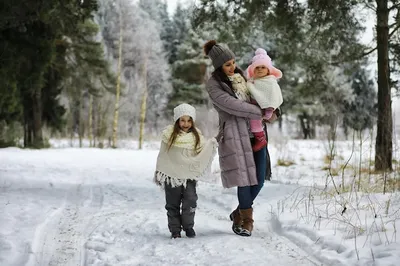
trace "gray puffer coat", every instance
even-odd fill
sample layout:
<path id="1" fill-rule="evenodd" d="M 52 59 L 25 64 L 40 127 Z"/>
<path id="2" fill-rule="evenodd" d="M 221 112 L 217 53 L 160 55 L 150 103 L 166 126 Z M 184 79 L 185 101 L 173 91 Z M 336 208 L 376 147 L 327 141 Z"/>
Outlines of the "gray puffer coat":
<path id="1" fill-rule="evenodd" d="M 262 110 L 257 106 L 241 100 L 237 98 L 232 90 L 227 84 L 218 81 L 212 76 L 207 83 L 206 88 L 213 104 L 219 115 L 219 133 L 217 137 L 219 145 L 218 149 L 221 172 L 222 183 L 225 188 L 240 186 L 246 186 L 257 185 L 256 168 L 253 155 L 252 146 L 250 140 L 248 122 L 249 119 L 262 119 Z"/>

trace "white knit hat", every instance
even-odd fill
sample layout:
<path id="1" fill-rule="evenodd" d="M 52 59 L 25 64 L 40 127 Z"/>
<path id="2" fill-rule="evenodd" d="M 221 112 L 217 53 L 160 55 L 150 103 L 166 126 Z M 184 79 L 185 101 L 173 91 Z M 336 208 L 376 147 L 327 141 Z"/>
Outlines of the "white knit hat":
<path id="1" fill-rule="evenodd" d="M 194 107 L 193 106 L 186 103 L 183 103 L 174 108 L 174 122 L 178 120 L 181 117 L 186 115 L 191 117 L 194 122 L 196 119 L 196 111 Z"/>

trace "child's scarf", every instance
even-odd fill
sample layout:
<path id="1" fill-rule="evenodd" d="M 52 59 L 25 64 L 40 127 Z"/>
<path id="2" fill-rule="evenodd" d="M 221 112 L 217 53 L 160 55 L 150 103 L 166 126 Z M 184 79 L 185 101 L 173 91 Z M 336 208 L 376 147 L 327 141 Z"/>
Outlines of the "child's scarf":
<path id="1" fill-rule="evenodd" d="M 155 176 L 155 182 L 163 186 L 166 182 L 173 187 L 182 185 L 186 186 L 187 180 L 198 180 L 208 182 L 213 182 L 211 172 L 211 164 L 216 153 L 217 145 L 215 138 L 207 140 L 202 136 L 200 131 L 198 130 L 200 138 L 199 153 L 194 152 L 195 144 L 195 135 L 191 132 L 187 133 L 181 132 L 177 137 L 174 143 L 168 151 L 170 137 L 173 132 L 173 126 L 171 125 L 164 129 L 162 133 L 162 140 L 159 154 L 157 160 Z"/>

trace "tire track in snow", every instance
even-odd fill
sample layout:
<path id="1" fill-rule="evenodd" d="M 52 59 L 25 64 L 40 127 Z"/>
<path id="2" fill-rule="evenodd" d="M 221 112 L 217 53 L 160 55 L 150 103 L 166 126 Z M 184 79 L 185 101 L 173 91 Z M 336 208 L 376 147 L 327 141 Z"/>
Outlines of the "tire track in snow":
<path id="1" fill-rule="evenodd" d="M 86 256 L 84 246 L 91 224 L 91 220 L 94 214 L 102 207 L 103 201 L 103 188 L 100 186 L 85 186 L 80 184 L 71 188 L 66 194 L 66 198 L 61 206 L 46 217 L 45 221 L 37 227 L 34 240 L 32 246 L 32 253 L 26 266 L 77 266 L 84 265 Z"/>

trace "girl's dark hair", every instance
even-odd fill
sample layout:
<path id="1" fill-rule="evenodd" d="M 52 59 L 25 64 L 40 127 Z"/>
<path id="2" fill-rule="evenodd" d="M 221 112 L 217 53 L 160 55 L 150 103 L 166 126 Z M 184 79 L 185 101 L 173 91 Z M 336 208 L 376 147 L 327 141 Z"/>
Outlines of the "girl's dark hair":
<path id="1" fill-rule="evenodd" d="M 174 128 L 172 133 L 168 142 L 168 150 L 172 147 L 175 141 L 181 130 L 181 129 L 179 126 L 179 119 L 177 119 L 174 125 Z M 200 137 L 195 125 L 195 123 L 191 117 L 192 121 L 192 126 L 190 130 L 194 135 L 195 137 L 195 145 L 194 150 L 197 154 L 199 153 Z"/>
<path id="2" fill-rule="evenodd" d="M 232 89 L 233 89 L 232 84 L 228 77 L 223 71 L 221 66 L 212 72 L 212 75 L 217 81 L 222 82 L 226 84 Z M 240 68 L 236 67 L 234 71 L 234 73 L 238 73 L 243 77 L 246 82 L 247 80 L 243 72 Z"/>

